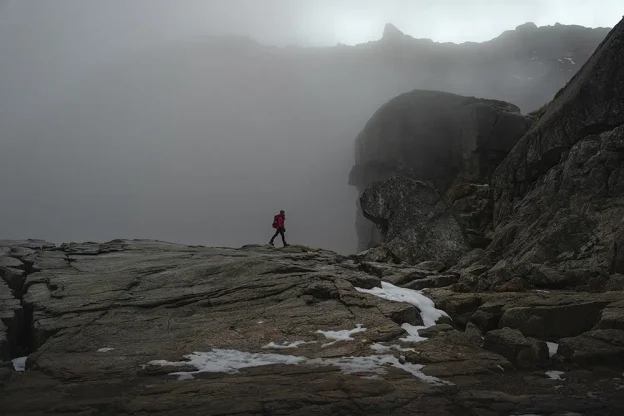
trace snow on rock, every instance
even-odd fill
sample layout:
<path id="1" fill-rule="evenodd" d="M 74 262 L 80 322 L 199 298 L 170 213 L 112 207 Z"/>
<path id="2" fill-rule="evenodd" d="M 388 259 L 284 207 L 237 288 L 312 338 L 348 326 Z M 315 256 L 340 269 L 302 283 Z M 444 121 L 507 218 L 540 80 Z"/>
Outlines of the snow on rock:
<path id="1" fill-rule="evenodd" d="M 26 367 L 26 362 L 27 356 L 23 356 L 23 357 L 14 358 L 12 361 L 13 366 L 15 370 L 16 371 L 21 372 L 25 371 Z"/>
<path id="2" fill-rule="evenodd" d="M 264 349 L 287 349 L 296 348 L 302 345 L 311 343 L 315 343 L 315 341 L 295 341 L 290 343 L 288 342 L 284 342 L 280 344 L 276 344 L 275 342 L 271 342 L 267 344 L 262 347 Z"/>
<path id="3" fill-rule="evenodd" d="M 556 371 L 552 370 L 554 371 L 548 371 L 544 373 L 551 379 L 554 380 L 563 380 L 562 375 L 566 373 L 562 371 Z"/>
<path id="4" fill-rule="evenodd" d="M 376 352 L 380 353 L 389 352 L 393 350 L 399 351 L 402 352 L 415 352 L 415 348 L 404 348 L 399 345 L 391 345 L 387 346 L 379 343 L 375 343 L 370 346 L 371 350 L 372 349 Z"/>
<path id="5" fill-rule="evenodd" d="M 576 64 L 574 60 L 573 59 L 569 57 L 567 57 L 563 58 L 567 60 L 573 65 L 575 65 Z"/>
<path id="6" fill-rule="evenodd" d="M 373 295 L 387 300 L 407 303 L 419 308 L 423 322 L 423 326 L 415 326 L 406 323 L 401 326 L 409 336 L 399 339 L 404 342 L 420 342 L 427 339 L 418 334 L 418 330 L 430 327 L 436 324 L 437 320 L 443 316 L 448 317 L 448 313 L 436 308 L 432 300 L 423 295 L 421 291 L 398 287 L 386 282 L 381 282 L 381 288 L 377 287 L 370 289 L 355 288 L 357 291 Z"/>
<path id="7" fill-rule="evenodd" d="M 305 362 L 307 358 L 287 355 L 256 353 L 248 353 L 235 350 L 215 349 L 210 352 L 197 352 L 183 356 L 189 361 L 184 361 L 172 362 L 164 360 L 158 360 L 152 361 L 148 364 L 166 366 L 191 366 L 196 368 L 196 371 L 186 372 L 175 372 L 170 374 L 178 376 L 181 379 L 186 379 L 193 378 L 193 374 L 205 372 L 216 373 L 218 372 L 231 374 L 239 372 L 240 369 L 245 368 L 279 364 L 293 365 Z"/>
<path id="8" fill-rule="evenodd" d="M 403 342 L 421 342 L 426 340 L 427 338 L 423 337 L 419 335 L 418 330 L 421 329 L 427 328 L 427 326 L 416 326 L 406 323 L 405 323 L 400 326 L 407 332 L 408 336 L 406 337 L 398 339 Z"/>
<path id="9" fill-rule="evenodd" d="M 337 367 L 345 374 L 365 374 L 382 375 L 388 373 L 384 367 L 389 366 L 405 371 L 423 381 L 438 385 L 451 383 L 422 373 L 423 365 L 410 363 L 401 363 L 398 358 L 392 355 L 377 355 L 360 357 L 356 356 L 333 358 L 319 358 L 311 359 L 306 357 L 287 355 L 243 352 L 235 350 L 226 350 L 216 349 L 211 352 L 197 352 L 184 356 L 188 361 L 173 362 L 161 360 L 152 361 L 148 364 L 155 365 L 180 367 L 189 366 L 195 367 L 197 371 L 186 371 L 169 373 L 183 379 L 192 379 L 194 374 L 206 372 L 213 373 L 237 373 L 241 369 L 245 368 L 279 364 L 293 365 L 300 364 L 314 365 L 318 366 L 329 365 Z"/>
<path id="10" fill-rule="evenodd" d="M 546 342 L 549 352 L 549 356 L 552 357 L 557 353 L 559 346 L 559 344 L 551 342 Z"/>
<path id="11" fill-rule="evenodd" d="M 328 339 L 334 340 L 333 342 L 327 343 L 322 345 L 322 348 L 332 345 L 339 341 L 352 341 L 355 339 L 351 335 L 362 332 L 364 332 L 368 329 L 361 324 L 357 324 L 356 328 L 349 330 L 329 331 L 317 330 L 316 333 L 322 334 Z"/>
<path id="12" fill-rule="evenodd" d="M 101 352 L 103 353 L 108 352 L 114 350 L 114 348 L 108 347 L 104 347 L 99 349 L 98 348 L 97 352 Z"/>

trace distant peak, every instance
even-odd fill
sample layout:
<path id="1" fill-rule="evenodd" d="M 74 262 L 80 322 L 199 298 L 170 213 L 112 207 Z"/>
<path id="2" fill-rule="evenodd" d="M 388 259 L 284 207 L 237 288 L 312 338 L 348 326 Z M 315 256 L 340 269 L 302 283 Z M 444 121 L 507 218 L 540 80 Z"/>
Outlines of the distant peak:
<path id="1" fill-rule="evenodd" d="M 526 23 L 525 23 L 516 27 L 516 30 L 531 30 L 536 29 L 538 28 L 536 24 L 532 22 L 528 22 Z"/>
<path id="2" fill-rule="evenodd" d="M 383 37 L 384 38 L 396 38 L 403 37 L 405 34 L 397 28 L 397 27 L 390 23 L 387 23 L 384 28 Z"/>

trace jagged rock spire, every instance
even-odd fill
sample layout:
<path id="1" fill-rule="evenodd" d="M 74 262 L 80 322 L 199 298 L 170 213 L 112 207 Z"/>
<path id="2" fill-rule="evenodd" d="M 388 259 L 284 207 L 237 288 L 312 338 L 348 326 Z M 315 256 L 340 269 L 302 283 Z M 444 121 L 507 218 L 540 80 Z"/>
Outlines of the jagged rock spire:
<path id="1" fill-rule="evenodd" d="M 384 28 L 383 37 L 384 38 L 394 38 L 403 37 L 404 33 L 397 28 L 397 27 L 390 23 L 387 23 Z"/>

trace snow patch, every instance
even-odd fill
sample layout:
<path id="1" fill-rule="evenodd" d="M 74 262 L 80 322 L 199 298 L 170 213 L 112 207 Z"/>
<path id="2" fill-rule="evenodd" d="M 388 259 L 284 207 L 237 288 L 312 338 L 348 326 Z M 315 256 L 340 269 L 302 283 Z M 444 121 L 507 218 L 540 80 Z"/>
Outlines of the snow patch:
<path id="1" fill-rule="evenodd" d="M 322 345 L 322 348 L 332 345 L 340 341 L 351 341 L 355 340 L 351 335 L 358 333 L 365 332 L 368 328 L 364 328 L 362 324 L 357 324 L 356 328 L 349 330 L 329 331 L 317 330 L 316 333 L 322 334 L 328 339 L 334 340 L 333 342 L 327 343 Z"/>
<path id="2" fill-rule="evenodd" d="M 197 352 L 184 356 L 188 361 L 171 362 L 164 360 L 156 360 L 148 363 L 154 365 L 181 367 L 188 366 L 196 367 L 196 371 L 186 371 L 169 373 L 176 376 L 181 380 L 192 379 L 194 375 L 205 372 L 214 373 L 224 373 L 233 374 L 244 368 L 254 367 L 278 364 L 294 365 L 298 364 L 319 365 L 330 365 L 340 368 L 344 374 L 370 373 L 374 376 L 388 373 L 384 367 L 389 366 L 408 372 L 420 380 L 437 385 L 452 384 L 432 376 L 425 375 L 422 371 L 423 365 L 410 363 L 401 364 L 398 358 L 392 355 L 377 355 L 361 357 L 354 356 L 337 358 L 322 358 L 310 359 L 306 357 L 287 355 L 243 352 L 235 350 L 226 350 L 216 349 L 211 352 Z"/>
<path id="3" fill-rule="evenodd" d="M 15 371 L 20 372 L 21 372 L 25 371 L 26 367 L 26 362 L 27 356 L 22 356 L 24 357 L 20 357 L 12 359 L 12 363 Z"/>
<path id="4" fill-rule="evenodd" d="M 400 326 L 407 332 L 408 336 L 398 339 L 403 342 L 421 342 L 426 340 L 427 338 L 423 337 L 419 335 L 418 330 L 421 329 L 427 328 L 427 326 L 415 326 L 405 323 Z"/>
<path id="5" fill-rule="evenodd" d="M 377 287 L 371 289 L 355 288 L 358 292 L 370 294 L 387 300 L 411 304 L 419 309 L 423 320 L 424 327 L 429 327 L 435 325 L 437 320 L 443 316 L 449 317 L 447 313 L 435 307 L 434 301 L 423 295 L 421 291 L 398 287 L 387 282 L 381 282 L 381 288 Z"/>
<path id="6" fill-rule="evenodd" d="M 567 60 L 573 65 L 575 65 L 576 64 L 574 60 L 573 59 L 569 57 L 567 57 L 563 58 Z"/>
<path id="7" fill-rule="evenodd" d="M 178 376 L 181 379 L 186 379 L 193 378 L 193 374 L 205 372 L 218 373 L 218 372 L 231 374 L 239 372 L 240 369 L 252 367 L 280 364 L 293 365 L 305 362 L 306 358 L 287 355 L 256 353 L 248 353 L 232 350 L 215 349 L 210 352 L 196 352 L 183 356 L 189 361 L 184 361 L 172 362 L 164 360 L 156 360 L 148 363 L 154 365 L 181 367 L 186 366 L 196 367 L 197 371 L 183 372 L 175 372 L 170 374 Z"/>
<path id="8" fill-rule="evenodd" d="M 387 300 L 406 303 L 410 304 L 418 308 L 423 322 L 423 326 L 416 326 L 406 323 L 401 326 L 407 332 L 408 336 L 400 339 L 403 342 L 420 342 L 428 339 L 418 335 L 418 330 L 430 327 L 436 324 L 437 320 L 444 316 L 448 317 L 448 313 L 436 308 L 434 302 L 429 298 L 423 295 L 421 291 L 398 287 L 387 282 L 381 282 L 381 288 L 377 287 L 371 289 L 355 288 L 358 292 L 370 294 Z"/>
<path id="9" fill-rule="evenodd" d="M 284 342 L 280 344 L 276 344 L 275 342 L 271 342 L 267 344 L 262 347 L 264 349 L 286 349 L 297 348 L 301 345 L 312 343 L 315 343 L 315 341 L 295 341 L 290 343 L 288 342 Z"/>
<path id="10" fill-rule="evenodd" d="M 565 380 L 561 376 L 566 373 L 562 371 L 556 371 L 552 370 L 554 371 L 548 371 L 544 373 L 551 379 L 554 380 Z"/>
<path id="11" fill-rule="evenodd" d="M 99 349 L 98 348 L 97 352 L 101 352 L 103 353 L 108 352 L 114 350 L 114 348 L 108 347 L 104 347 Z"/>
<path id="12" fill-rule="evenodd" d="M 559 344 L 551 342 L 546 342 L 549 352 L 549 357 L 553 357 L 557 352 L 559 347 Z"/>

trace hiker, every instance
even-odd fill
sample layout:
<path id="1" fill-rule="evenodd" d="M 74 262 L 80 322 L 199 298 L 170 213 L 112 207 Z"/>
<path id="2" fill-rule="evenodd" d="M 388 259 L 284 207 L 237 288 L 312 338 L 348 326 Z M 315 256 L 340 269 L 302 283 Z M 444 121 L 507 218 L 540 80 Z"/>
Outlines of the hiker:
<path id="1" fill-rule="evenodd" d="M 288 246 L 285 239 L 285 211 L 281 210 L 279 214 L 274 216 L 272 227 L 277 230 L 269 242 L 270 245 L 274 246 L 274 240 L 278 235 L 281 235 L 282 241 L 284 247 Z"/>

